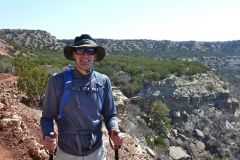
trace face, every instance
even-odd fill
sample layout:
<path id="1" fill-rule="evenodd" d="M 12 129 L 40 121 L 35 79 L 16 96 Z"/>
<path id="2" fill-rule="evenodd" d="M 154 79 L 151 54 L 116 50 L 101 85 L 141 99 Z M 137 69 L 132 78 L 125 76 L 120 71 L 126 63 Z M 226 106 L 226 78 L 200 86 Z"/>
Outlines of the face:
<path id="1" fill-rule="evenodd" d="M 97 57 L 97 53 L 95 52 L 94 48 L 86 47 L 82 47 L 80 48 L 75 48 L 73 52 L 72 50 L 73 57 L 75 60 L 77 69 L 81 72 L 83 71 L 81 70 L 91 70 L 94 62 Z"/>

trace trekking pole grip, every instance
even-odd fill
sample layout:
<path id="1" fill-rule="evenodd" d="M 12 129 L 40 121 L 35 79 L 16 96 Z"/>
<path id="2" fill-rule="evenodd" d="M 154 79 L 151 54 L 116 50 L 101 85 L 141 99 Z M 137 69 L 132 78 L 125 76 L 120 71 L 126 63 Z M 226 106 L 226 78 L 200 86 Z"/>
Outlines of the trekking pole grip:
<path id="1" fill-rule="evenodd" d="M 53 158 L 54 150 L 49 150 L 49 152 L 50 158 L 48 159 L 53 160 Z M 52 138 L 54 138 L 54 132 L 49 132 L 48 136 Z"/>
<path id="2" fill-rule="evenodd" d="M 118 136 L 118 134 L 121 133 L 114 130 L 114 136 Z M 116 150 L 120 148 L 119 145 L 114 145 L 114 149 Z"/>

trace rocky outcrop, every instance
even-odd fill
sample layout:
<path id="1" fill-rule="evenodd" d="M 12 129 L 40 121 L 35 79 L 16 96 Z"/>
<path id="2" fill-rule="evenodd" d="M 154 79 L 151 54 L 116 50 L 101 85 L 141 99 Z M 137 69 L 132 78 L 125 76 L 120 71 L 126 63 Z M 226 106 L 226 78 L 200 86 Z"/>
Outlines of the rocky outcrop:
<path id="1" fill-rule="evenodd" d="M 20 117 L 17 115 L 10 115 L 13 113 L 9 112 L 11 113 L 5 113 L 4 112 L 5 116 L 4 118 L 0 120 L 0 129 L 3 128 L 7 128 L 12 127 L 19 128 L 21 123 L 21 117 Z"/>
<path id="2" fill-rule="evenodd" d="M 0 55 L 4 55 L 12 58 L 11 54 L 14 49 L 15 48 L 11 46 L 7 43 L 5 42 L 7 41 L 5 41 L 0 38 Z"/>
<path id="3" fill-rule="evenodd" d="M 154 82 L 149 86 L 145 88 L 136 96 L 131 99 L 131 103 L 139 105 L 142 111 L 146 113 L 150 113 L 152 104 L 156 101 L 163 101 L 170 109 L 170 117 L 172 121 L 172 129 L 165 140 L 169 147 L 167 154 L 170 159 L 184 159 L 191 157 L 191 159 L 213 159 L 214 155 L 218 157 L 231 157 L 231 159 L 239 159 L 239 143 L 240 139 L 239 135 L 240 131 L 239 114 L 240 116 L 239 106 L 239 102 L 235 99 L 231 97 L 228 88 L 228 83 L 221 80 L 217 74 L 213 71 L 208 72 L 210 73 L 194 75 L 190 77 L 186 76 L 179 77 L 172 75 L 162 81 Z"/>
<path id="4" fill-rule="evenodd" d="M 60 52 L 61 52 L 63 48 L 65 45 L 64 43 L 60 42 L 53 36 L 49 33 L 45 31 L 41 30 L 34 30 L 8 29 L 0 29 L 0 36 L 5 37 L 12 40 L 16 43 L 26 48 L 31 49 L 43 49 L 56 50 Z"/>
<path id="5" fill-rule="evenodd" d="M 127 97 L 123 95 L 121 91 L 120 91 L 118 87 L 112 87 L 114 99 L 115 105 L 117 109 L 118 114 L 123 114 L 126 109 L 127 106 L 130 101 Z"/>
<path id="6" fill-rule="evenodd" d="M 220 80 L 218 76 L 212 71 L 207 74 L 200 74 L 192 76 L 191 78 L 187 76 L 179 77 L 172 75 L 162 81 L 153 83 L 152 85 L 145 88 L 138 94 L 137 99 L 134 97 L 137 102 L 141 106 L 143 111 L 148 112 L 151 110 L 151 104 L 156 101 L 162 101 L 170 108 L 173 121 L 178 123 L 183 121 L 187 118 L 189 114 L 191 114 L 194 109 L 200 108 L 203 106 L 211 106 L 223 111 L 227 111 L 234 114 L 239 107 L 239 102 L 235 99 L 230 97 L 230 94 L 226 87 L 227 83 Z"/>

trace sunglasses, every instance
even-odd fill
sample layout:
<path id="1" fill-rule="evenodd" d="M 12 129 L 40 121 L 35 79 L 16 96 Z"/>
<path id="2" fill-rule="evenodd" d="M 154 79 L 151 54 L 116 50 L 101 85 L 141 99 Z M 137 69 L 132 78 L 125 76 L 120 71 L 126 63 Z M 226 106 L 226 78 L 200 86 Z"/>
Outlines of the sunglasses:
<path id="1" fill-rule="evenodd" d="M 82 48 L 76 48 L 75 50 L 76 54 L 81 55 L 83 55 L 86 51 L 87 55 L 94 55 L 95 53 L 95 49 L 93 48 L 84 48 L 86 49 Z"/>

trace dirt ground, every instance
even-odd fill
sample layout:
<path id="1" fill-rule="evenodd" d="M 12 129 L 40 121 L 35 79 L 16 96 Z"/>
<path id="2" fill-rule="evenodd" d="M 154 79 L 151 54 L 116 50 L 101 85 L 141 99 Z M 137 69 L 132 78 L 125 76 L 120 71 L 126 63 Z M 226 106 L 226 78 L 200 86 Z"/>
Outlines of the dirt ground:
<path id="1" fill-rule="evenodd" d="M 44 160 L 49 158 L 44 149 L 42 145 L 42 135 L 39 122 L 41 115 L 41 111 L 36 109 L 30 108 L 21 103 L 20 100 L 23 94 L 17 89 L 17 77 L 10 74 L 2 74 L 1 72 L 0 77 L 0 160 Z M 147 154 L 143 154 L 138 150 L 134 150 L 134 148 L 139 147 L 136 141 L 131 137 L 127 135 L 125 141 L 123 145 L 119 151 L 119 159 L 131 160 L 140 159 L 152 159 Z M 103 128 L 105 147 L 107 148 L 108 154 L 107 159 L 114 159 L 114 150 L 110 148 L 108 136 L 106 131 L 107 130 Z M 4 120 L 9 120 L 8 122 L 4 123 Z"/>

